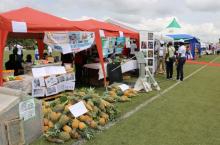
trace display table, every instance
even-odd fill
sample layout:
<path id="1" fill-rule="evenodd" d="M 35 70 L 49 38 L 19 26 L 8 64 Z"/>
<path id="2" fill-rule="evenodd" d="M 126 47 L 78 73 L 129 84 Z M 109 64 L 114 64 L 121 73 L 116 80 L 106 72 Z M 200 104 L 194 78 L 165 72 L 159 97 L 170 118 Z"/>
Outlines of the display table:
<path id="1" fill-rule="evenodd" d="M 62 62 L 57 62 L 59 63 L 52 63 L 44 64 L 32 65 L 32 68 L 37 68 L 51 66 L 61 66 L 62 64 Z"/>
<path id="2" fill-rule="evenodd" d="M 24 91 L 24 93 L 28 93 L 27 94 L 32 92 L 32 85 L 31 87 L 33 76 L 29 75 L 22 75 L 19 77 L 22 77 L 22 80 L 18 80 L 5 82 L 3 84 L 4 87 L 18 90 Z"/>
<path id="3" fill-rule="evenodd" d="M 128 60 L 130 61 L 125 61 L 124 64 L 123 62 L 121 66 L 122 72 L 123 73 L 133 70 L 138 69 L 138 65 L 137 60 Z M 105 78 L 104 77 L 104 76 L 101 65 L 100 63 L 92 63 L 90 64 L 85 64 L 84 67 L 90 69 L 98 70 L 98 77 L 99 75 L 98 80 Z M 105 69 L 106 77 L 107 75 L 107 63 L 104 64 Z M 113 71 L 112 71 L 113 73 L 115 72 Z"/>

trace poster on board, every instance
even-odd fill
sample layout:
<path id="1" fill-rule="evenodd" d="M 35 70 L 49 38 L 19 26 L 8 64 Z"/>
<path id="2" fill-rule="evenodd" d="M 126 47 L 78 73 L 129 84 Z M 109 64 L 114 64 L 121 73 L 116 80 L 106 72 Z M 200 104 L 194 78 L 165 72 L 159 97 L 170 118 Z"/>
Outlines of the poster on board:
<path id="1" fill-rule="evenodd" d="M 104 37 L 100 38 L 102 39 L 102 45 L 103 55 L 104 57 L 108 57 L 109 53 L 109 39 Z"/>
<path id="2" fill-rule="evenodd" d="M 121 54 L 125 45 L 125 37 L 117 37 L 116 41 L 116 45 L 115 52 L 117 54 Z"/>
<path id="3" fill-rule="evenodd" d="M 45 32 L 44 41 L 44 43 L 48 45 L 54 49 L 65 54 L 74 52 L 76 53 L 87 49 L 91 47 L 95 40 L 95 36 L 94 32 L 90 32 L 78 31 L 76 32 Z"/>

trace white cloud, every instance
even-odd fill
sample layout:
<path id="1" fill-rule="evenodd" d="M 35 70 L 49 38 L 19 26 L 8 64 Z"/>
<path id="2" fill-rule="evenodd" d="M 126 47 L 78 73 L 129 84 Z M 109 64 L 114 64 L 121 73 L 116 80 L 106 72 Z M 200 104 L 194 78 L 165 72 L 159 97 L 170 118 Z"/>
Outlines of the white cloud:
<path id="1" fill-rule="evenodd" d="M 174 16 L 178 18 L 180 23 L 184 27 L 183 30 L 187 33 L 195 35 L 203 39 L 207 39 L 218 40 L 220 32 L 220 21 L 216 18 L 220 17 L 220 1 L 216 0 L 185 0 L 181 1 L 173 0 L 111 0 L 56 0 L 56 2 L 49 0 L 19 0 L 19 2 L 16 0 L 0 0 L 0 12 L 22 7 L 27 6 L 61 17 L 74 20 L 78 19 L 82 20 L 90 18 L 97 19 L 102 19 L 108 17 L 128 23 L 136 28 L 157 31 L 159 31 L 166 27 L 173 17 Z"/>
<path id="2" fill-rule="evenodd" d="M 211 12 L 216 11 L 220 11 L 220 1 L 216 0 L 186 0 L 186 3 L 188 7 L 192 10 L 203 11 L 209 11 Z"/>
<path id="3" fill-rule="evenodd" d="M 192 24 L 182 21 L 177 18 L 176 18 L 179 23 L 181 26 L 182 27 L 179 32 L 181 33 L 190 34 L 199 38 L 203 41 L 218 41 L 219 36 L 220 32 L 220 29 L 216 28 L 216 26 L 212 23 L 211 22 L 207 23 Z M 161 32 L 159 31 L 164 31 L 171 21 L 172 21 L 173 17 L 167 17 L 163 18 L 151 19 L 146 19 L 144 20 L 140 23 L 133 27 L 140 30 L 142 29 L 152 31 Z"/>

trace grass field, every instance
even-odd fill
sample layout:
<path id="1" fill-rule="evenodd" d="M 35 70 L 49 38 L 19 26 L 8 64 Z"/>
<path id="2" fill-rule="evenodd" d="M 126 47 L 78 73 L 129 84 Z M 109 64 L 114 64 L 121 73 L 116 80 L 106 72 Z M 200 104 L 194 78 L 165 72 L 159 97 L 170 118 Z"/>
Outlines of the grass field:
<path id="1" fill-rule="evenodd" d="M 181 83 L 173 89 L 171 90 L 155 101 L 136 112 L 135 114 L 124 120 L 119 121 L 116 125 L 107 130 L 95 135 L 95 138 L 85 143 L 85 145 L 163 145 L 220 145 L 220 97 L 220 67 L 206 67 L 195 75 Z M 156 77 L 162 89 L 159 93 L 155 91 L 148 93 L 143 93 L 131 100 L 133 101 L 126 103 L 117 105 L 121 111 L 121 115 L 132 110 L 143 102 L 151 98 L 177 82 L 175 80 L 167 81 L 164 76 L 158 75 Z M 185 77 L 196 70 L 203 66 L 200 65 L 185 64 Z M 31 145 L 53 145 L 53 144 L 46 142 L 42 137 Z M 208 62 L 217 57 L 215 56 L 206 56 L 198 60 Z M 73 144 L 73 141 L 65 143 L 65 145 L 69 145 Z M 220 63 L 220 57 L 215 61 Z"/>

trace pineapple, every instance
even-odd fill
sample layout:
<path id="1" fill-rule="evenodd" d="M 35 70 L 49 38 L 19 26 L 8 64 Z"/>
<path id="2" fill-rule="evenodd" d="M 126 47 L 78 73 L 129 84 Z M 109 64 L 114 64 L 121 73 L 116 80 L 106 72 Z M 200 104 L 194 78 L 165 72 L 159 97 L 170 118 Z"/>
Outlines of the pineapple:
<path id="1" fill-rule="evenodd" d="M 73 130 L 72 129 L 70 126 L 66 125 L 64 125 L 63 128 L 64 131 L 68 133 L 69 133 Z"/>
<path id="2" fill-rule="evenodd" d="M 73 128 L 77 129 L 79 126 L 79 122 L 81 122 L 77 119 L 74 119 L 72 122 L 72 128 Z"/>
<path id="3" fill-rule="evenodd" d="M 63 131 L 59 133 L 59 139 L 64 140 L 62 141 L 67 141 L 71 138 L 69 133 Z"/>
<path id="4" fill-rule="evenodd" d="M 99 120 L 99 124 L 102 126 L 103 126 L 107 123 L 106 122 L 105 118 L 100 118 Z"/>
<path id="5" fill-rule="evenodd" d="M 83 130 L 87 127 L 85 123 L 81 122 L 79 122 L 79 129 L 82 130 Z"/>

